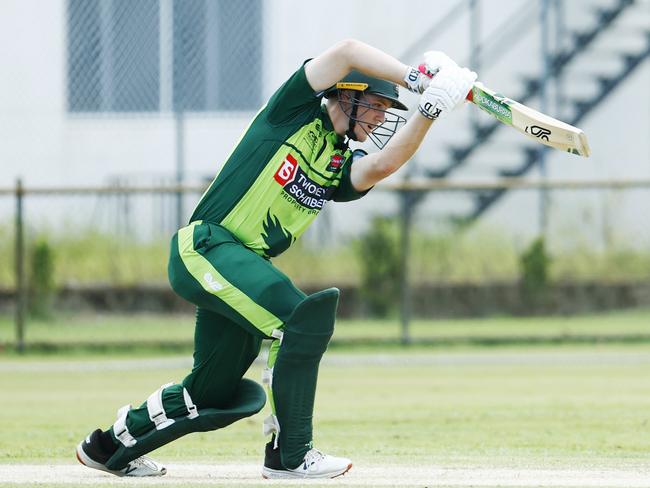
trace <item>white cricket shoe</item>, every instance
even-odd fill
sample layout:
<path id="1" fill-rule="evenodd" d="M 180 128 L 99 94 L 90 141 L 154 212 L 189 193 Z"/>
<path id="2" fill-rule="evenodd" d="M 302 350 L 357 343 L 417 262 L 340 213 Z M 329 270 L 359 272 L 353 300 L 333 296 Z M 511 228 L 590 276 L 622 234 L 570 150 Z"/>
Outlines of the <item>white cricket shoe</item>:
<path id="1" fill-rule="evenodd" d="M 301 465 L 294 469 L 287 469 L 283 468 L 276 463 L 269 463 L 268 456 L 265 462 L 262 472 L 263 477 L 267 479 L 315 478 L 332 478 L 340 476 L 344 474 L 351 469 L 352 465 L 350 459 L 327 455 L 315 449 L 312 449 L 307 452 Z"/>
<path id="2" fill-rule="evenodd" d="M 131 461 L 123 468 L 119 470 L 113 470 L 106 467 L 105 463 L 108 459 L 101 451 L 96 440 L 99 432 L 99 429 L 88 436 L 77 446 L 76 455 L 79 462 L 85 466 L 119 476 L 137 477 L 160 476 L 164 475 L 167 471 L 165 467 L 145 455 Z"/>

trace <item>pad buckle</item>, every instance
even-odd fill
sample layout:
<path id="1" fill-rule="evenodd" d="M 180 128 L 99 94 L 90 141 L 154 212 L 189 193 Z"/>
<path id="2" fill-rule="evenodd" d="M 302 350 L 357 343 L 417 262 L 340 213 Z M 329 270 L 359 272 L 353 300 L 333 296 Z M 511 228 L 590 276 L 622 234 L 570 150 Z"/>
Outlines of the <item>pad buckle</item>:
<path id="1" fill-rule="evenodd" d="M 199 416 L 199 414 L 196 406 L 193 402 L 186 388 L 183 388 L 183 394 L 184 400 L 188 413 L 187 418 L 193 419 Z"/>
<path id="2" fill-rule="evenodd" d="M 147 400 L 147 408 L 150 420 L 154 423 L 157 430 L 161 430 L 169 426 L 174 423 L 174 420 L 167 417 L 162 402 L 162 394 L 165 388 L 166 388 L 174 384 L 172 383 L 168 383 L 163 385 L 149 396 Z"/>
<path id="3" fill-rule="evenodd" d="M 280 343 L 281 344 L 282 344 L 283 336 L 284 334 L 282 330 L 278 329 L 274 329 L 271 333 L 271 337 L 276 338 L 274 339 L 279 339 Z"/>
<path id="4" fill-rule="evenodd" d="M 113 426 L 113 432 L 116 438 L 127 448 L 134 446 L 138 442 L 130 433 L 126 425 L 126 420 L 128 412 L 131 408 L 130 404 L 122 407 L 118 410 L 117 415 L 117 419 Z"/>
<path id="5" fill-rule="evenodd" d="M 271 368 L 267 367 L 263 369 L 262 374 L 262 384 L 266 385 L 269 388 L 273 387 L 272 386 L 273 372 L 273 368 Z"/>
<path id="6" fill-rule="evenodd" d="M 275 434 L 274 449 L 278 449 L 278 442 L 280 427 L 277 417 L 271 413 L 263 422 L 263 435 L 267 436 L 271 434 Z"/>

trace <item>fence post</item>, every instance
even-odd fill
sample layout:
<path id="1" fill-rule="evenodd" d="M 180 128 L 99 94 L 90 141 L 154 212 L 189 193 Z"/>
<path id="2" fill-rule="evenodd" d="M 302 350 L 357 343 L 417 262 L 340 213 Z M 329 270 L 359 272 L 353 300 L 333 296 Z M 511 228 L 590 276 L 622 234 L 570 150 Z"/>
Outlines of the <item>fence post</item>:
<path id="1" fill-rule="evenodd" d="M 24 350 L 25 307 L 26 303 L 25 296 L 24 241 L 23 206 L 24 191 L 21 179 L 17 179 L 15 192 L 16 204 L 15 237 L 15 301 L 16 305 L 15 314 L 16 338 L 16 348 L 21 354 Z"/>
<path id="2" fill-rule="evenodd" d="M 184 226 L 184 222 L 183 193 L 180 187 L 184 184 L 185 168 L 185 160 L 184 155 L 185 147 L 185 120 L 185 115 L 182 108 L 176 110 L 174 120 L 175 120 L 176 152 L 176 184 L 179 188 L 176 194 L 176 228 L 180 228 Z"/>
<path id="3" fill-rule="evenodd" d="M 541 48 L 540 52 L 542 65 L 539 95 L 540 99 L 540 111 L 543 113 L 548 113 L 548 82 L 550 75 L 550 67 L 551 57 L 549 41 L 550 33 L 550 25 L 549 12 L 550 4 L 549 0 L 542 0 L 540 4 L 539 18 L 541 37 L 540 42 Z M 540 235 L 547 238 L 548 224 L 549 192 L 547 188 L 540 188 L 540 194 L 539 217 Z M 543 182 L 547 182 L 548 171 L 546 158 L 548 147 L 541 145 L 538 149 L 539 153 L 538 163 L 540 178 Z"/>
<path id="4" fill-rule="evenodd" d="M 411 316 L 411 306 L 412 296 L 410 284 L 409 267 L 411 223 L 412 225 L 412 216 L 415 205 L 414 196 L 412 192 L 408 190 L 400 190 L 401 202 L 401 224 L 400 267 L 401 271 L 400 282 L 400 310 L 401 332 L 401 344 L 409 344 L 412 340 L 409 329 Z"/>

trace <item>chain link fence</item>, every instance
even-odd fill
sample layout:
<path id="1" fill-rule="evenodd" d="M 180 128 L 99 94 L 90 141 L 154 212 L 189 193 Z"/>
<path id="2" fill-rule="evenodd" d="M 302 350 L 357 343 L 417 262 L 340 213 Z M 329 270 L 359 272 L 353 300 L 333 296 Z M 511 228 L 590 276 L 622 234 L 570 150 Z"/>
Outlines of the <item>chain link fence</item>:
<path id="1" fill-rule="evenodd" d="M 104 113 L 199 112 L 233 110 L 255 110 L 261 102 L 262 48 L 262 0 L 240 0 L 236 2 L 224 0 L 67 0 L 67 108 L 72 113 Z"/>

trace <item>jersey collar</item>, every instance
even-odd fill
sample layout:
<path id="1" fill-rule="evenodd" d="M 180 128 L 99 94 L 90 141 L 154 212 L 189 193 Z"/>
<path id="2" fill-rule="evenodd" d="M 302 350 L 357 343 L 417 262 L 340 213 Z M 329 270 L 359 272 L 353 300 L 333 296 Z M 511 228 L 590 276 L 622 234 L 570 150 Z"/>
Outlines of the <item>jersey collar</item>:
<path id="1" fill-rule="evenodd" d="M 344 136 L 339 135 L 334 132 L 334 127 L 325 105 L 321 105 L 320 118 L 323 123 L 323 130 L 334 133 L 336 137 L 336 146 L 347 147 Z"/>

